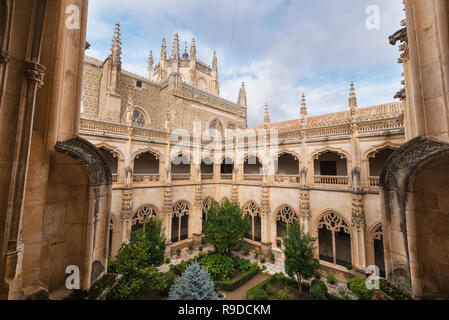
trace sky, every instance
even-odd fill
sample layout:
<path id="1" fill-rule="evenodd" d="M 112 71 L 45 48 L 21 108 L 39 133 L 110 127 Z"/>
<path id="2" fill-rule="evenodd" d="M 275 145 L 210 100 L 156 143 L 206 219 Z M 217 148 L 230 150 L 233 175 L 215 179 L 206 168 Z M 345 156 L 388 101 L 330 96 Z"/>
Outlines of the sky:
<path id="1" fill-rule="evenodd" d="M 147 75 L 148 53 L 152 50 L 156 65 L 159 60 L 162 37 L 167 39 L 167 55 L 171 54 L 174 34 L 179 33 L 182 53 L 185 41 L 190 45 L 192 37 L 196 39 L 198 59 L 212 65 L 213 50 L 217 51 L 221 97 L 236 102 L 241 83 L 245 82 L 248 104 L 248 122 L 249 126 L 263 124 L 264 106 L 268 102 L 272 122 L 298 119 L 302 92 L 306 95 L 309 116 L 347 110 L 350 81 L 355 81 L 358 104 L 362 107 L 392 102 L 394 94 L 401 89 L 402 66 L 396 62 L 399 57 L 398 48 L 389 44 L 388 37 L 401 28 L 400 22 L 404 17 L 403 0 L 188 0 L 90 0 L 89 5 L 87 39 L 91 45 L 87 55 L 103 60 L 110 54 L 111 43 L 115 22 L 120 21 L 123 48 L 122 53 L 123 69 L 143 76 Z"/>

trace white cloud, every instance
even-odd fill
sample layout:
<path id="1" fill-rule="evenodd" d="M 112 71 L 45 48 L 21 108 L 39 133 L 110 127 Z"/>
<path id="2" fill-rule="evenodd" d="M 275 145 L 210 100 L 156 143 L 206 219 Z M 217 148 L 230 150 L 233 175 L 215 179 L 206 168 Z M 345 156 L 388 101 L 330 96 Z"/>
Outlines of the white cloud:
<path id="1" fill-rule="evenodd" d="M 387 37 L 399 28 L 399 23 L 403 16 L 401 0 L 348 0 L 294 1 L 282 0 L 210 1 L 190 0 L 153 1 L 137 0 L 94 0 L 89 5 L 88 39 L 93 46 L 87 53 L 103 60 L 109 52 L 114 23 L 118 19 L 122 25 L 123 61 L 125 69 L 145 76 L 148 51 L 152 49 L 157 62 L 162 37 L 167 37 L 167 50 L 170 55 L 174 32 L 178 32 L 182 41 L 180 47 L 184 51 L 184 41 L 190 42 L 192 37 L 196 38 L 198 58 L 207 64 L 211 64 L 213 51 L 218 50 L 221 94 L 224 98 L 236 101 L 242 80 L 246 84 L 249 108 L 249 125 L 260 124 L 263 120 L 263 109 L 265 102 L 269 103 L 272 121 L 287 120 L 298 116 L 301 92 L 306 93 L 310 114 L 339 111 L 346 109 L 350 80 L 356 81 L 359 105 L 364 106 L 389 102 L 400 87 L 401 68 L 396 62 L 399 53 L 397 48 L 389 45 Z M 368 5 L 376 5 L 380 7 L 381 30 L 366 30 L 365 25 L 366 15 L 365 10 Z"/>

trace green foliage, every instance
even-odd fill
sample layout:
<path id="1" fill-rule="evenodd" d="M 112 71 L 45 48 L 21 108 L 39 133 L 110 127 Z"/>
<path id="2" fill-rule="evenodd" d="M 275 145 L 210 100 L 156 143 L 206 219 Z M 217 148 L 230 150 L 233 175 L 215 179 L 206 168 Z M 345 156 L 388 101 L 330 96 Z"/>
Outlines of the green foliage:
<path id="1" fill-rule="evenodd" d="M 179 249 L 176 249 L 176 252 L 177 256 L 180 256 L 181 252 L 181 249 L 177 248 Z"/>
<path id="2" fill-rule="evenodd" d="M 334 284 L 334 285 L 338 283 L 338 281 L 334 275 L 332 274 L 328 274 L 326 277 L 327 281 L 332 284 Z"/>
<path id="3" fill-rule="evenodd" d="M 224 204 L 220 205 L 213 201 L 207 215 L 208 217 L 203 226 L 203 232 L 208 242 L 210 242 L 220 253 L 224 253 L 230 256 L 232 250 L 237 250 L 242 247 L 244 237 L 250 229 L 251 223 L 249 216 L 244 214 L 238 205 L 234 203 L 225 202 Z"/>
<path id="4" fill-rule="evenodd" d="M 346 264 L 345 266 L 349 272 L 350 271 L 353 269 L 353 266 L 349 264 Z"/>
<path id="5" fill-rule="evenodd" d="M 261 263 L 265 263 L 266 261 L 265 257 L 263 257 L 260 259 Z"/>
<path id="6" fill-rule="evenodd" d="M 268 296 L 267 292 L 263 289 L 262 288 L 258 288 L 250 295 L 252 296 L 248 297 L 248 300 L 268 300 Z"/>
<path id="7" fill-rule="evenodd" d="M 321 278 L 321 277 L 320 273 L 316 272 L 315 271 L 314 277 L 315 279 L 320 280 Z"/>
<path id="8" fill-rule="evenodd" d="M 238 258 L 234 260 L 234 263 L 235 269 L 242 271 L 240 272 L 245 272 L 251 269 L 252 265 L 250 261 L 246 259 L 240 258 Z"/>
<path id="9" fill-rule="evenodd" d="M 366 280 L 362 278 L 352 278 L 348 280 L 349 289 L 362 300 L 371 300 L 374 294 L 374 290 L 366 288 Z"/>
<path id="10" fill-rule="evenodd" d="M 198 263 L 194 262 L 189 265 L 178 282 L 175 283 L 171 288 L 169 292 L 169 300 L 215 300 L 214 289 L 214 284 L 211 279 L 208 272 L 205 268 L 200 267 Z"/>
<path id="11" fill-rule="evenodd" d="M 250 251 L 250 246 L 248 245 L 244 245 L 243 247 L 243 251 L 245 255 L 249 255 Z"/>
<path id="12" fill-rule="evenodd" d="M 274 289 L 272 287 L 271 283 L 269 283 L 267 284 L 265 289 L 268 295 L 272 295 L 274 291 Z"/>
<path id="13" fill-rule="evenodd" d="M 284 251 L 286 259 L 285 260 L 285 269 L 287 274 L 291 276 L 295 275 L 297 279 L 297 285 L 299 290 L 301 290 L 301 283 L 303 277 L 307 279 L 312 277 L 314 275 L 319 264 L 318 260 L 314 258 L 315 251 L 316 249 L 314 244 L 317 239 L 312 237 L 309 234 L 304 232 L 304 227 L 296 223 L 289 226 L 288 233 L 283 236 L 283 240 L 285 248 Z"/>
<path id="14" fill-rule="evenodd" d="M 320 280 L 314 280 L 312 283 L 312 285 L 309 292 L 309 298 L 312 300 L 327 300 L 327 288 L 325 284 Z"/>
<path id="15" fill-rule="evenodd" d="M 339 301 L 344 300 L 342 298 L 336 295 L 328 293 L 327 296 L 327 300 L 337 300 Z"/>
<path id="16" fill-rule="evenodd" d="M 267 266 L 265 265 L 263 265 L 262 268 L 263 271 L 267 270 Z"/>
<path id="17" fill-rule="evenodd" d="M 163 274 L 159 288 L 164 296 L 167 296 L 171 287 L 172 287 L 175 282 L 175 276 L 172 272 L 168 272 Z"/>
<path id="18" fill-rule="evenodd" d="M 402 290 L 396 287 L 389 282 L 384 279 L 380 279 L 380 290 L 382 291 L 395 300 L 413 300 L 411 296 Z"/>
<path id="19" fill-rule="evenodd" d="M 162 220 L 160 219 L 152 218 L 148 220 L 144 220 L 143 227 L 134 233 L 135 239 L 131 241 L 146 249 L 148 254 L 147 264 L 157 266 L 161 265 L 164 261 L 164 256 L 167 242 L 162 225 Z"/>
<path id="20" fill-rule="evenodd" d="M 109 273 L 105 275 L 92 286 L 87 293 L 87 299 L 91 300 L 95 300 L 99 298 L 102 293 L 107 289 L 112 287 L 115 283 L 117 278 L 117 274 Z"/>
<path id="21" fill-rule="evenodd" d="M 126 281 L 124 277 L 115 288 L 108 294 L 107 299 L 116 300 L 137 300 L 142 299 L 142 297 L 152 289 L 155 288 L 160 289 L 164 282 L 160 273 L 155 266 L 150 266 L 143 269 L 138 269 L 136 276 L 132 281 Z"/>
<path id="22" fill-rule="evenodd" d="M 288 287 L 285 287 L 285 288 L 279 291 L 278 294 L 279 298 L 282 300 L 289 300 L 291 299 L 291 295 L 289 290 Z"/>
<path id="23" fill-rule="evenodd" d="M 242 274 L 238 277 L 234 279 L 230 280 L 218 281 L 216 282 L 216 286 L 226 291 L 232 291 L 236 289 L 251 279 L 257 274 L 258 274 L 260 270 L 257 264 L 252 264 L 251 269 L 246 272 Z"/>
<path id="24" fill-rule="evenodd" d="M 271 261 L 275 261 L 275 256 L 272 252 L 271 257 Z"/>
<path id="25" fill-rule="evenodd" d="M 234 266 L 234 260 L 230 257 L 225 255 L 219 254 L 211 254 L 200 259 L 199 264 L 207 269 L 211 277 L 215 281 L 220 281 L 224 279 L 229 278 L 233 275 L 235 269 Z"/>
<path id="26" fill-rule="evenodd" d="M 149 258 L 147 252 L 144 247 L 138 244 L 132 242 L 130 243 L 124 243 L 121 247 L 116 256 L 115 259 L 109 261 L 108 269 L 110 273 L 123 274 L 123 280 L 128 283 L 137 278 L 140 271 L 148 266 L 149 262 Z"/>
<path id="27" fill-rule="evenodd" d="M 301 285 L 303 293 L 304 292 L 309 293 L 310 289 L 310 285 L 306 282 L 302 282 Z"/>

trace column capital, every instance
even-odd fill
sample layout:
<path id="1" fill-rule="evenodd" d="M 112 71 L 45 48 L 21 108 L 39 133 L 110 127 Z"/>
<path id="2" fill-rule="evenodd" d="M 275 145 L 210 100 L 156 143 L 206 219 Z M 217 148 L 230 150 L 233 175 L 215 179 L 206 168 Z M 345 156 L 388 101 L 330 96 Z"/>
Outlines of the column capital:
<path id="1" fill-rule="evenodd" d="M 32 62 L 25 62 L 25 72 L 28 80 L 37 84 L 38 88 L 42 87 L 44 84 L 44 76 L 46 69 L 44 66 L 38 63 Z"/>

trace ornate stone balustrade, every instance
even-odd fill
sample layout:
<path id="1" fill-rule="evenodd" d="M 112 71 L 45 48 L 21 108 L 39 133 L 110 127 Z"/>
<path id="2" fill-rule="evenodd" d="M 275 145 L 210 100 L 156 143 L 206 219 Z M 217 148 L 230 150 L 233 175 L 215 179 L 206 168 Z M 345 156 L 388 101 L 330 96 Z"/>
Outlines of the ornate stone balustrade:
<path id="1" fill-rule="evenodd" d="M 274 175 L 274 181 L 275 183 L 288 184 L 295 184 L 300 182 L 300 176 L 298 175 Z"/>
<path id="2" fill-rule="evenodd" d="M 374 187 L 378 188 L 379 186 L 379 182 L 380 178 L 377 176 L 370 176 L 369 179 L 369 185 L 370 187 Z"/>
<path id="3" fill-rule="evenodd" d="M 121 124 L 105 122 L 96 120 L 84 119 L 80 119 L 80 130 L 82 133 L 91 132 L 100 133 L 104 135 L 108 133 L 113 134 L 127 136 L 129 133 L 130 128 L 128 126 Z M 168 140 L 169 136 L 168 132 L 137 127 L 132 127 L 132 136 L 158 140 Z"/>
<path id="4" fill-rule="evenodd" d="M 172 174 L 172 180 L 178 180 L 176 181 L 183 180 L 190 180 L 190 174 L 188 173 L 186 174 Z"/>
<path id="5" fill-rule="evenodd" d="M 224 180 L 231 180 L 233 179 L 233 175 L 231 174 L 221 174 L 221 179 Z"/>
<path id="6" fill-rule="evenodd" d="M 202 173 L 201 176 L 202 180 L 212 180 L 214 178 L 214 174 L 212 173 Z"/>
<path id="7" fill-rule="evenodd" d="M 159 182 L 160 180 L 160 175 L 158 174 L 134 174 L 133 177 L 133 183 L 136 184 L 148 184 L 154 182 Z"/>
<path id="8" fill-rule="evenodd" d="M 320 185 L 348 185 L 349 181 L 348 176 L 327 176 L 315 175 L 314 178 L 314 183 Z"/>
<path id="9" fill-rule="evenodd" d="M 263 175 L 257 174 L 244 174 L 243 176 L 243 180 L 252 181 L 262 181 L 263 179 Z"/>

